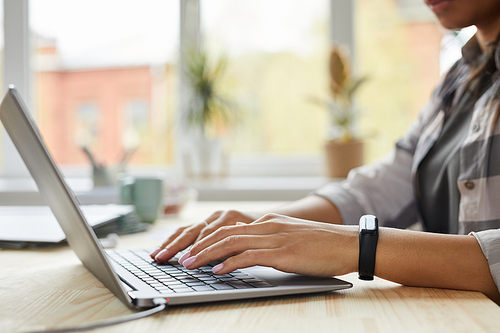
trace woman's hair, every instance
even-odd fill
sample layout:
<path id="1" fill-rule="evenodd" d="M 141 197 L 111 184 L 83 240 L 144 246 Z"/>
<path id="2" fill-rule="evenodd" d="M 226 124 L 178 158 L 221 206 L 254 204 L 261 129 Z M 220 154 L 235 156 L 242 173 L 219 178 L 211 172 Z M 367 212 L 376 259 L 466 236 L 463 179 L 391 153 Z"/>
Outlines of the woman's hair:
<path id="1" fill-rule="evenodd" d="M 495 59 L 497 46 L 499 45 L 500 39 L 500 33 L 494 42 L 488 44 L 487 46 L 491 47 L 487 59 L 480 65 L 474 69 L 469 78 L 467 87 L 468 91 L 474 95 L 474 99 L 477 99 L 483 85 L 488 84 L 497 70 L 496 63 Z M 494 97 L 497 98 L 497 96 Z"/>

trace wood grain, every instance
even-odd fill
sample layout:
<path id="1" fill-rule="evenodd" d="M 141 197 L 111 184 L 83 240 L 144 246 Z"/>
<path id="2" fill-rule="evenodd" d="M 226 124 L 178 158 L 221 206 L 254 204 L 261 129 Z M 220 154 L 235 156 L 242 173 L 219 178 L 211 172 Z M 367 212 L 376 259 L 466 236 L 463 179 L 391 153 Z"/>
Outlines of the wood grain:
<path id="1" fill-rule="evenodd" d="M 352 289 L 336 292 L 297 296 L 277 297 L 172 307 L 161 313 L 151 317 L 112 327 L 100 329 L 94 332 L 218 332 L 428 332 L 500 332 L 500 308 L 481 293 L 439 289 L 406 287 L 380 279 L 370 282 L 358 280 L 356 274 L 350 274 L 342 277 L 355 285 Z M 84 268 L 71 250 L 65 245 L 35 250 L 0 250 L 0 332 L 19 332 L 71 326 L 132 313 Z M 241 209 L 254 209 L 271 205 L 270 203 L 198 203 L 178 218 L 163 219 L 155 224 L 150 232 L 139 234 L 122 236 L 119 247 L 153 247 L 158 244 L 161 236 L 182 223 L 202 220 L 216 208 L 229 206 Z"/>

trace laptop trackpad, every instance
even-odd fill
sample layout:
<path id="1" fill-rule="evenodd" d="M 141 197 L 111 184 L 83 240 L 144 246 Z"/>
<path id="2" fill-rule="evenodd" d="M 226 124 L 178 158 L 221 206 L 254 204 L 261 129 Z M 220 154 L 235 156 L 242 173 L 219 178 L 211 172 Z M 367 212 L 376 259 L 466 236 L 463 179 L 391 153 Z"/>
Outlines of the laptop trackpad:
<path id="1" fill-rule="evenodd" d="M 285 273 L 272 268 L 260 266 L 255 266 L 245 269 L 241 269 L 241 271 L 254 276 L 262 279 L 276 286 L 281 285 L 285 286 L 298 285 L 345 285 L 348 283 L 334 278 L 316 277 L 302 275 L 290 273 Z"/>

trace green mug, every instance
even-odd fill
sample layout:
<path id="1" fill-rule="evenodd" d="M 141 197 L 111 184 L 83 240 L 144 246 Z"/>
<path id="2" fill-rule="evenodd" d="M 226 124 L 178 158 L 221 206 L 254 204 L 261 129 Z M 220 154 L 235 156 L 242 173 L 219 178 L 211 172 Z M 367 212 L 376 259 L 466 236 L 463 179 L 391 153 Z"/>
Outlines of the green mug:
<path id="1" fill-rule="evenodd" d="M 120 181 L 120 202 L 123 204 L 130 204 L 135 206 L 135 210 L 137 214 L 143 222 L 152 223 L 158 218 L 159 212 L 162 204 L 163 196 L 163 181 L 162 177 L 149 176 L 143 177 L 124 176 Z"/>

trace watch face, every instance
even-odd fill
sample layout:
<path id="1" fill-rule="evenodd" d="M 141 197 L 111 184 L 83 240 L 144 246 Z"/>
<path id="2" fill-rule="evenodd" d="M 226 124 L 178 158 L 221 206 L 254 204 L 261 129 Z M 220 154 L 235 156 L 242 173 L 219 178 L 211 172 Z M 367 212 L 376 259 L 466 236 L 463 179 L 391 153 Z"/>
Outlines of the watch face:
<path id="1" fill-rule="evenodd" d="M 364 215 L 360 218 L 359 227 L 360 231 L 365 231 L 363 230 L 370 231 L 374 231 L 376 230 L 378 226 L 378 222 L 376 217 L 372 215 Z"/>

